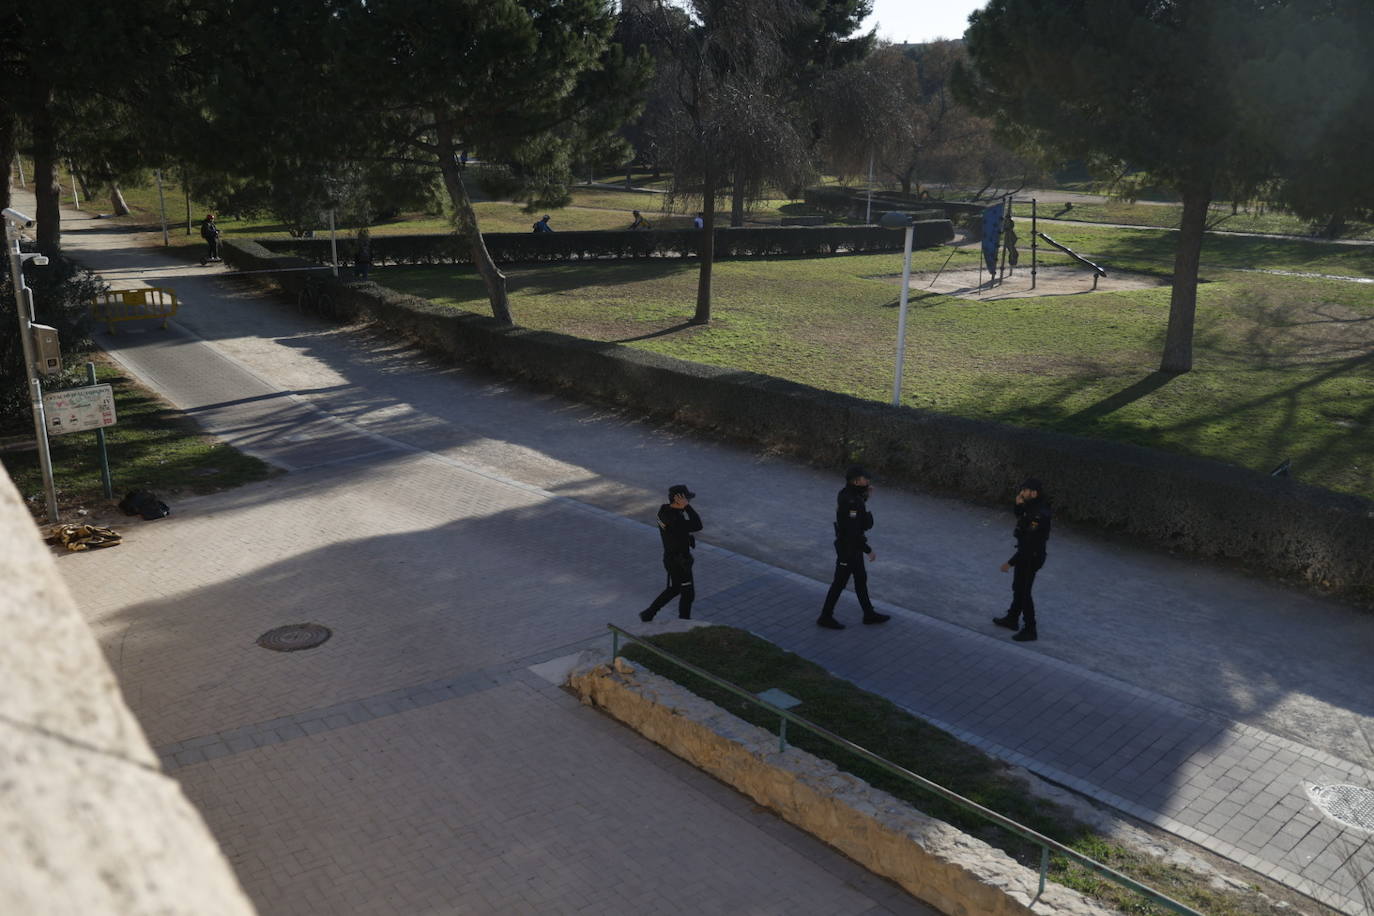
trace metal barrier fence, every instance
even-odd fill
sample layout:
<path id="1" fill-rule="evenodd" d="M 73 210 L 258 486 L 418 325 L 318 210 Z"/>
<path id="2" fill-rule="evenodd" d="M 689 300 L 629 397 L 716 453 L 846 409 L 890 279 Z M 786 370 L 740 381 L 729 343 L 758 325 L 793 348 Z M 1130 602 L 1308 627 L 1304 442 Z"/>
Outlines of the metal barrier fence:
<path id="1" fill-rule="evenodd" d="M 904 768 L 796 714 L 761 699 L 756 695 L 667 652 L 616 625 L 608 623 L 612 638 L 613 658 L 619 656 L 621 637 L 630 642 L 779 717 L 779 750 L 786 750 L 786 730 L 789 722 L 881 768 L 918 788 L 979 816 L 1040 847 L 1039 887 L 1032 904 L 1043 894 L 1047 879 L 1050 853 L 1054 852 L 1107 879 L 1181 916 L 1205 916 L 1199 912 L 1109 867 L 1027 827 Z"/>

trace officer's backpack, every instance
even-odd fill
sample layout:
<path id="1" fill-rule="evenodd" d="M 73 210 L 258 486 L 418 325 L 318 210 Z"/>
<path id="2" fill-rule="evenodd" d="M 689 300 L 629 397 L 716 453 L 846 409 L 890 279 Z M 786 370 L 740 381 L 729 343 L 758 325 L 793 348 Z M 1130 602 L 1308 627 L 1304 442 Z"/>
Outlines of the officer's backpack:
<path id="1" fill-rule="evenodd" d="M 170 508 L 151 491 L 142 490 L 128 492 L 125 498 L 118 504 L 120 509 L 127 515 L 139 515 L 145 520 L 153 520 L 167 517 L 170 513 Z"/>

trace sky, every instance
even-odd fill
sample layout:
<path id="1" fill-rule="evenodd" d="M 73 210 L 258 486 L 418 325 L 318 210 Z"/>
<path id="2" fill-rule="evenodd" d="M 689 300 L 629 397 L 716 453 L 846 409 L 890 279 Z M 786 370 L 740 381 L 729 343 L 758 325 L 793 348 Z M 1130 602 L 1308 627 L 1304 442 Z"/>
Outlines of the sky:
<path id="1" fill-rule="evenodd" d="M 874 13 L 864 24 L 864 30 L 877 26 L 879 37 L 898 42 L 924 42 L 939 38 L 960 38 L 966 28 L 968 15 L 973 11 L 986 5 L 986 0 L 874 0 Z"/>

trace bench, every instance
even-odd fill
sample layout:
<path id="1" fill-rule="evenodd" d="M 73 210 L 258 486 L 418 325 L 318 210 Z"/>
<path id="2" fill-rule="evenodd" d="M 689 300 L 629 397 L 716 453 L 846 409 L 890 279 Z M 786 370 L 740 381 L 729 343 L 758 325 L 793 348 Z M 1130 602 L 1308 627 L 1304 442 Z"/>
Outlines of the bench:
<path id="1" fill-rule="evenodd" d="M 179 304 L 176 293 L 169 289 L 152 287 L 132 290 L 114 290 L 98 293 L 91 304 L 93 320 L 105 322 L 111 334 L 115 333 L 114 322 L 147 319 L 162 319 L 162 329 L 167 328 L 167 319 L 176 314 Z"/>

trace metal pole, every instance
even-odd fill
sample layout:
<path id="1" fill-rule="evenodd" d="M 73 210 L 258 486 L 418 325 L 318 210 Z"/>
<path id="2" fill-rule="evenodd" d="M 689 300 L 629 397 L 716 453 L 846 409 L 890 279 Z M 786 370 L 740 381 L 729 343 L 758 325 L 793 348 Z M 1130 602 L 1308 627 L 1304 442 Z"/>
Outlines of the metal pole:
<path id="1" fill-rule="evenodd" d="M 1012 211 L 1013 199 L 1007 195 L 1003 200 L 1003 220 L 999 227 L 998 244 L 999 251 L 997 284 L 1002 283 L 1006 275 L 1008 255 L 1005 244 L 1005 228 L 1008 221 L 1012 219 Z"/>
<path id="2" fill-rule="evenodd" d="M 870 156 L 870 165 L 868 178 L 867 201 L 865 224 L 871 224 L 871 211 L 872 195 L 874 179 L 874 162 L 875 154 L 871 149 Z"/>
<path id="3" fill-rule="evenodd" d="M 69 160 L 69 173 L 74 201 L 75 209 L 82 210 L 78 193 L 76 175 L 74 167 Z"/>
<path id="4" fill-rule="evenodd" d="M 164 247 L 168 247 L 170 244 L 167 225 L 165 200 L 160 168 L 155 173 L 159 197 L 161 223 L 162 233 L 164 241 Z"/>
<path id="5" fill-rule="evenodd" d="M 339 274 L 337 249 L 335 227 L 335 211 L 332 207 L 329 212 L 330 239 L 331 241 L 331 255 L 332 273 L 337 278 Z"/>
<path id="6" fill-rule="evenodd" d="M 18 230 L 7 217 L 5 221 L 6 244 L 9 248 L 10 266 L 15 294 L 20 337 L 28 382 L 41 472 L 44 484 L 49 524 L 60 522 L 53 477 L 41 383 L 36 372 L 34 349 L 30 327 L 34 319 L 32 292 L 25 284 L 23 274 L 24 256 L 21 252 Z"/>
<path id="7" fill-rule="evenodd" d="M 15 163 L 18 173 L 21 189 L 26 189 L 26 185 L 25 178 L 22 166 L 22 159 L 17 152 L 15 155 Z"/>
<path id="8" fill-rule="evenodd" d="M 96 434 L 99 460 L 100 464 L 102 485 L 105 497 L 110 500 L 113 496 L 113 489 L 108 457 L 105 432 L 104 427 L 97 427 Z M 87 362 L 87 376 L 89 385 L 96 385 L 98 381 L 94 362 Z"/>
<path id="9" fill-rule="evenodd" d="M 1032 281 L 1031 288 L 1033 291 L 1036 287 L 1038 264 L 1037 205 L 1037 199 L 1032 199 L 1032 262 L 1031 273 Z"/>
<path id="10" fill-rule="evenodd" d="M 905 348 L 906 325 L 914 232 L 914 224 L 909 224 L 906 228 L 903 277 L 900 299 L 898 334 L 892 405 L 899 406 L 902 382 Z"/>

